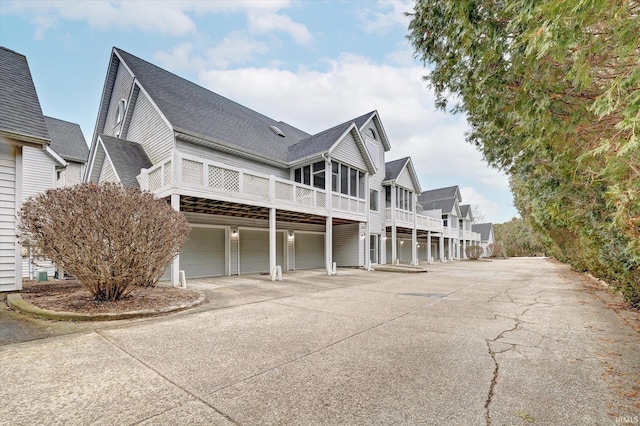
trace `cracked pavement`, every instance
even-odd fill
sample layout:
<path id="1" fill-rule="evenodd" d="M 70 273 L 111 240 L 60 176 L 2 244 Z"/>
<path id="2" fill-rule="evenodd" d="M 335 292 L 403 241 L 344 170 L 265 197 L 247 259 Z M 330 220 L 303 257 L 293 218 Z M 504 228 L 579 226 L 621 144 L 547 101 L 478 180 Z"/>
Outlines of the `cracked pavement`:
<path id="1" fill-rule="evenodd" d="M 543 259 L 513 259 L 488 261 L 463 261 L 428 266 L 426 275 L 340 269 L 337 277 L 327 277 L 319 271 L 286 272 L 284 281 L 275 283 L 260 275 L 193 280 L 187 284 L 206 293 L 208 302 L 191 310 L 162 317 L 104 323 L 73 324 L 27 319 L 5 309 L 0 310 L 0 326 L 13 332 L 0 333 L 0 399 L 0 424 L 125 424 L 419 424 L 482 425 L 545 424 L 640 424 L 640 335 L 627 322 L 639 314 L 611 310 L 611 296 L 565 266 Z"/>

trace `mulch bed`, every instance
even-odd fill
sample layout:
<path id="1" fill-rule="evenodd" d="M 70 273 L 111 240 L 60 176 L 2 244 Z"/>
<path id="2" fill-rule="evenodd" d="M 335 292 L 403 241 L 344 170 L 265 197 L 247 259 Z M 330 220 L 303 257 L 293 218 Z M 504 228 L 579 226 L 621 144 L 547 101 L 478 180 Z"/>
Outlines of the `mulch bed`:
<path id="1" fill-rule="evenodd" d="M 96 301 L 89 291 L 78 282 L 74 280 L 58 280 L 43 282 L 30 281 L 23 281 L 22 298 L 33 305 L 46 310 L 80 313 L 120 313 L 152 309 L 160 309 L 195 301 L 199 299 L 201 294 L 191 290 L 169 287 L 155 287 L 147 288 L 137 287 L 129 294 L 116 302 Z"/>

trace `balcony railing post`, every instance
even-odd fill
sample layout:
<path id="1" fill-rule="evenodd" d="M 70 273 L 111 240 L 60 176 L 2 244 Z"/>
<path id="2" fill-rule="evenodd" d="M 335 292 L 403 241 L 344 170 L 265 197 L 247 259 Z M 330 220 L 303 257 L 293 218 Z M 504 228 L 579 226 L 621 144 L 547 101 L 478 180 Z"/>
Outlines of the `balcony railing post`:
<path id="1" fill-rule="evenodd" d="M 275 176 L 271 175 L 269 175 L 269 201 L 274 202 L 276 201 L 275 180 Z"/>
<path id="2" fill-rule="evenodd" d="M 176 148 L 173 153 L 172 163 L 173 163 L 172 183 L 174 187 L 179 187 L 182 183 L 182 159 L 178 150 Z"/>

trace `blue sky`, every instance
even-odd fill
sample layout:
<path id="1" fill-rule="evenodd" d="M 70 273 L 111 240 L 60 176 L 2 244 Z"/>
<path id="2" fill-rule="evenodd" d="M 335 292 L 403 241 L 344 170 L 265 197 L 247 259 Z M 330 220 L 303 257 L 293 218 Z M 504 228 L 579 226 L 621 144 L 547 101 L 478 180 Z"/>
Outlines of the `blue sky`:
<path id="1" fill-rule="evenodd" d="M 463 117 L 435 111 L 433 95 L 421 77 L 429 71 L 413 58 L 413 52 L 405 37 L 409 20 L 404 14 L 412 9 L 412 1 L 259 0 L 253 1 L 14 1 L 0 0 L 0 44 L 27 56 L 44 114 L 80 124 L 87 141 L 91 141 L 111 49 L 116 46 L 268 116 L 291 124 L 312 134 L 373 110 L 378 110 L 392 147 L 387 160 L 411 156 L 424 189 L 460 185 L 464 204 L 478 205 L 486 220 L 499 224 L 517 215 L 505 176 L 487 166 L 478 152 L 463 139 L 468 125 Z"/>

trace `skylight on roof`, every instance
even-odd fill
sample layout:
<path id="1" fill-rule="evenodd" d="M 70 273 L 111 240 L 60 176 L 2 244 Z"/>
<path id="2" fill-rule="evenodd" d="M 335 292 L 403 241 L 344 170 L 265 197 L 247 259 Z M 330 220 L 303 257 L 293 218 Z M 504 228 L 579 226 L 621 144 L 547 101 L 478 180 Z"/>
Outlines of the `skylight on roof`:
<path id="1" fill-rule="evenodd" d="M 277 135 L 284 138 L 285 136 L 285 134 L 277 127 L 273 125 L 270 125 L 269 128 Z"/>

